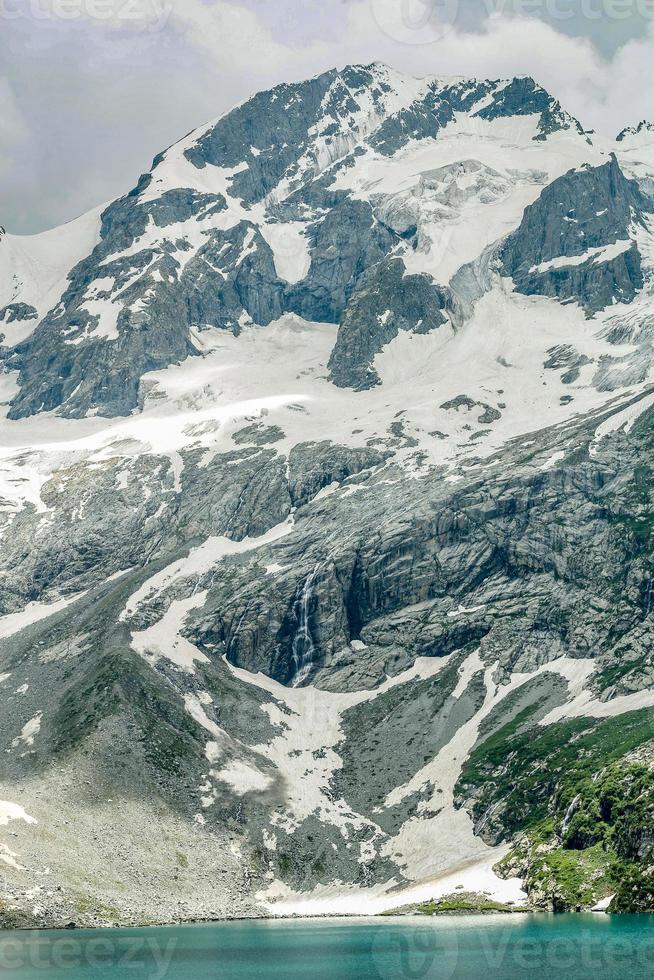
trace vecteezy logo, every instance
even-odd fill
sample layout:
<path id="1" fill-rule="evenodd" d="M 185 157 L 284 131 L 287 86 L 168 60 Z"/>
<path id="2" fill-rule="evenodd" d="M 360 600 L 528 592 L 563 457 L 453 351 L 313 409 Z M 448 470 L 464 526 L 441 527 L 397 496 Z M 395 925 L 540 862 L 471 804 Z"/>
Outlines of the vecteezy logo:
<path id="1" fill-rule="evenodd" d="M 35 21 L 58 20 L 67 22 L 84 20 L 114 27 L 130 26 L 143 28 L 151 32 L 164 30 L 173 12 L 172 0 L 0 0 L 0 19 L 9 21 L 30 19 Z"/>
<path id="2" fill-rule="evenodd" d="M 420 45 L 433 43 L 442 39 L 453 30 L 458 16 L 459 8 L 459 0 L 370 0 L 373 15 L 380 29 L 393 40 L 410 45 Z"/>
<path id="3" fill-rule="evenodd" d="M 380 925 L 375 931 L 372 941 L 372 956 L 376 972 L 382 980 L 446 980 L 450 980 L 455 975 L 459 954 L 456 930 L 449 928 L 441 929 L 438 923 L 430 921 L 418 926 L 407 921 L 406 925 Z"/>

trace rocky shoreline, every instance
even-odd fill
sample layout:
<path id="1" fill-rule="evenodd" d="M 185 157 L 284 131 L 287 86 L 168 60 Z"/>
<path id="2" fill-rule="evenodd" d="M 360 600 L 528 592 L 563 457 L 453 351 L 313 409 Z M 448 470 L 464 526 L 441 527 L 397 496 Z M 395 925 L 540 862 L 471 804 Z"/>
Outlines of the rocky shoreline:
<path id="1" fill-rule="evenodd" d="M 516 915 L 540 915 L 553 914 L 541 909 L 529 907 L 508 907 L 487 908 L 481 905 L 477 907 L 443 908 L 430 911 L 423 911 L 419 908 L 411 908 L 373 915 L 342 913 L 315 915 L 261 915 L 209 918 L 178 919 L 170 921 L 113 923 L 57 922 L 44 924 L 42 920 L 35 920 L 31 923 L 24 920 L 17 920 L 14 925 L 0 912 L 0 932 L 45 932 L 86 931 L 95 930 L 102 932 L 114 929 L 149 929 L 182 926 L 221 924 L 249 921 L 273 921 L 277 922 L 355 919 L 369 920 L 388 919 L 392 920 L 415 917 L 486 915 L 493 916 Z M 589 909 L 582 911 L 570 910 L 565 914 L 580 915 L 590 912 L 607 915 L 612 914 L 609 909 L 595 910 Z"/>

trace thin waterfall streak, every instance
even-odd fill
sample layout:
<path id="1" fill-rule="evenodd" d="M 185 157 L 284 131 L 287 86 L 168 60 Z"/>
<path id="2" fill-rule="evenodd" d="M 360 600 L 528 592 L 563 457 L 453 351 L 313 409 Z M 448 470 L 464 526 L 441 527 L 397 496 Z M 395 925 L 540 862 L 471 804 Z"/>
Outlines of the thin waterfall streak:
<path id="1" fill-rule="evenodd" d="M 566 833 L 572 818 L 577 808 L 580 798 L 578 794 L 568 807 L 561 826 L 560 833 L 562 837 Z"/>
<path id="2" fill-rule="evenodd" d="M 293 659 L 295 667 L 295 674 L 292 681 L 292 687 L 298 687 L 308 679 L 313 668 L 315 648 L 309 624 L 310 610 L 310 604 L 313 597 L 314 584 L 318 574 L 320 566 L 316 566 L 313 572 L 309 575 L 304 584 L 301 596 L 298 603 L 299 621 L 298 629 L 293 642 Z"/>

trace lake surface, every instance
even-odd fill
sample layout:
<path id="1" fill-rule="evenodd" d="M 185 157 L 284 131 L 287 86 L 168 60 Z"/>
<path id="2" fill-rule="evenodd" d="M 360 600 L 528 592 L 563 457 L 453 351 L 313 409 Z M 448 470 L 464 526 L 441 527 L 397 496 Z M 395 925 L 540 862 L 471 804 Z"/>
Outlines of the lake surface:
<path id="1" fill-rule="evenodd" d="M 276 922 L 247 922 L 134 930 L 0 933 L 0 976 L 19 980 L 34 980 L 45 977 L 55 980 L 279 980 L 452 980 L 507 980 L 537 976 L 538 980 L 642 980 L 654 978 L 654 916 L 550 915 L 477 916 L 468 917 Z"/>

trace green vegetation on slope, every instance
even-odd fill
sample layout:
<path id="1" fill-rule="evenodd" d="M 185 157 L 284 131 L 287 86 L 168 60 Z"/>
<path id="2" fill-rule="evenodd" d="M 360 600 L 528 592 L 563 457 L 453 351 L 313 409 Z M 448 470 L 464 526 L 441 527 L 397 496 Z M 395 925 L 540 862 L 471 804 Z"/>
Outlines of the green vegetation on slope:
<path id="1" fill-rule="evenodd" d="M 611 908 L 620 911 L 649 911 L 654 909 L 654 771 L 650 765 L 654 753 L 646 748 L 654 737 L 654 712 L 648 709 L 602 720 L 588 718 L 574 719 L 544 727 L 528 727 L 533 708 L 527 710 L 474 750 L 463 769 L 457 788 L 459 803 L 467 802 L 478 832 L 491 841 L 516 839 L 515 848 L 502 864 L 504 874 L 521 876 L 534 903 L 560 910 L 589 907 L 602 898 L 615 894 Z"/>

